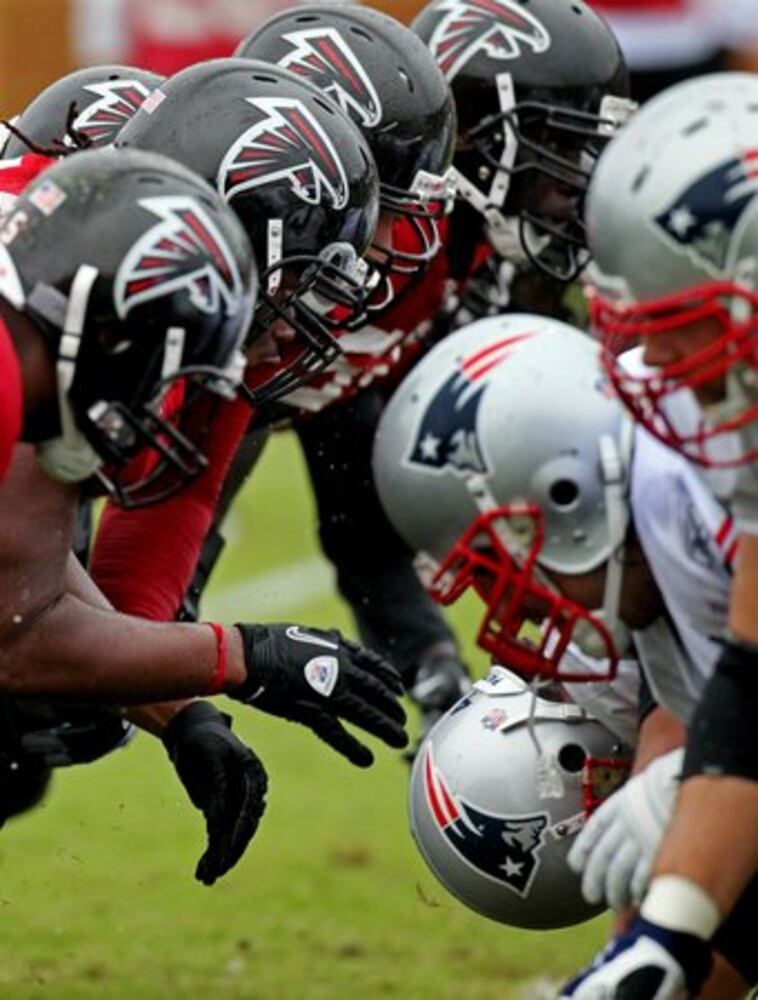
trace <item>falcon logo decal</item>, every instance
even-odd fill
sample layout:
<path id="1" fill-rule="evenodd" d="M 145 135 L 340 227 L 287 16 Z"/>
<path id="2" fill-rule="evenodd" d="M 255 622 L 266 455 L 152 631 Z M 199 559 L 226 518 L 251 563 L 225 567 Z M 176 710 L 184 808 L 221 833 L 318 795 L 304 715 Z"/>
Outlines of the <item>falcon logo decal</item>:
<path id="1" fill-rule="evenodd" d="M 375 127 L 382 119 L 382 109 L 378 94 L 355 54 L 337 29 L 327 27 L 293 32 L 283 35 L 284 40 L 292 46 L 292 50 L 278 61 L 279 65 L 305 78 L 325 92 L 351 117 L 364 127 Z"/>
<path id="2" fill-rule="evenodd" d="M 459 369 L 446 378 L 433 397 L 422 417 L 407 461 L 415 465 L 420 465 L 432 472 L 442 472 L 448 469 L 461 474 L 490 472 L 490 468 L 480 444 L 477 426 L 479 407 L 488 383 L 482 379 L 509 356 L 513 347 L 534 334 L 525 333 L 504 338 L 478 351 L 470 357 L 459 362 Z"/>
<path id="3" fill-rule="evenodd" d="M 706 268 L 713 276 L 719 276 L 731 265 L 733 249 L 738 243 L 738 233 L 749 216 L 751 208 L 758 208 L 758 149 L 747 151 L 741 158 L 729 160 L 702 176 L 680 194 L 678 198 L 652 221 L 658 230 L 675 248 L 688 255 L 696 265 Z"/>
<path id="4" fill-rule="evenodd" d="M 427 747 L 423 764 L 425 797 L 432 815 L 441 833 L 461 858 L 483 875 L 504 885 L 522 898 L 527 897 L 540 863 L 539 856 L 549 819 L 546 813 L 514 817 L 499 816 L 480 810 L 451 792 L 442 773 L 434 764 L 431 745 Z"/>
<path id="5" fill-rule="evenodd" d="M 228 316 L 235 315 L 243 305 L 244 289 L 235 259 L 217 228 L 205 211 L 195 200 L 187 196 L 166 196 L 140 200 L 139 205 L 161 220 L 138 239 L 122 260 L 114 284 L 114 295 L 117 313 L 122 320 L 136 305 L 174 294 L 178 290 L 185 289 L 193 306 L 201 312 L 214 315 L 222 304 Z"/>
<path id="6" fill-rule="evenodd" d="M 437 7 L 446 14 L 437 25 L 429 41 L 429 47 L 436 61 L 448 80 L 452 79 L 476 52 L 482 51 L 492 60 L 505 61 L 516 58 L 527 48 L 538 54 L 550 48 L 551 38 L 544 26 L 524 7 L 512 0 L 445 0 Z"/>
<path id="7" fill-rule="evenodd" d="M 311 112 L 299 100 L 279 98 L 247 98 L 248 102 L 265 116 L 241 135 L 227 152 L 219 169 L 217 187 L 228 200 L 241 191 L 264 186 L 288 183 L 293 193 L 308 204 L 317 204 L 324 200 L 330 201 L 335 209 L 342 209 L 347 203 L 349 195 L 348 181 L 339 156 L 331 141 Z"/>
<path id="8" fill-rule="evenodd" d="M 86 137 L 94 144 L 100 146 L 112 144 L 120 130 L 134 115 L 149 95 L 150 91 L 144 84 L 136 80 L 113 80 L 95 84 L 86 85 L 83 89 L 95 94 L 99 97 L 81 112 L 72 123 L 73 130 Z M 69 146 L 73 144 L 71 138 L 67 136 L 64 140 Z"/>

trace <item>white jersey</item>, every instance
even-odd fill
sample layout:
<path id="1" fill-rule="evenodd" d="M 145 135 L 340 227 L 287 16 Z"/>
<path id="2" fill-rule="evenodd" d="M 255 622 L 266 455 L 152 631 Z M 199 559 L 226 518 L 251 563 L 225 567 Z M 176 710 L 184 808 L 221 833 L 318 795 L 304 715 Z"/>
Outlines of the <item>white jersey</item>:
<path id="1" fill-rule="evenodd" d="M 603 680 L 562 684 L 573 702 L 581 707 L 615 734 L 627 747 L 635 747 L 637 740 L 639 713 L 640 673 L 637 659 L 623 659 L 619 662 L 616 676 L 611 683 Z M 580 650 L 572 643 L 562 657 L 561 664 L 564 670 L 578 665 L 587 672 L 600 672 L 606 670 L 606 662 L 594 660 Z"/>
<path id="2" fill-rule="evenodd" d="M 656 700 L 687 722 L 721 652 L 720 640 L 726 628 L 731 580 L 731 568 L 736 552 L 736 532 L 729 513 L 714 497 L 701 473 L 688 461 L 637 426 L 631 472 L 631 510 L 639 540 L 667 608 L 670 624 L 662 620 L 634 637 Z M 639 351 L 624 360 L 630 366 L 639 367 Z"/>

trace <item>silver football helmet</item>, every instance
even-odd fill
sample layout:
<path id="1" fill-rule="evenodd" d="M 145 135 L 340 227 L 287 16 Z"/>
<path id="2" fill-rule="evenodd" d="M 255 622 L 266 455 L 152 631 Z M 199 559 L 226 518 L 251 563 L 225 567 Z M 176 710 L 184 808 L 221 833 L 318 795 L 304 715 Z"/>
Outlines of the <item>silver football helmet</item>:
<path id="1" fill-rule="evenodd" d="M 445 339 L 416 366 L 389 402 L 379 426 L 374 450 L 374 470 L 379 494 L 390 519 L 412 549 L 430 559 L 430 591 L 441 604 L 451 603 L 471 586 L 487 607 L 478 637 L 480 646 L 517 671 L 574 680 L 590 679 L 561 668 L 561 657 L 572 638 L 588 654 L 606 659 L 609 677 L 628 639 L 618 616 L 624 546 L 628 523 L 626 476 L 631 424 L 616 401 L 599 366 L 597 343 L 578 330 L 548 318 L 523 313 L 479 320 Z M 607 565 L 604 608 L 588 610 L 564 597 L 543 571 L 575 575 L 589 572 Z M 526 620 L 544 622 L 537 644 L 519 636 Z"/>
<path id="2" fill-rule="evenodd" d="M 628 773 L 629 752 L 608 729 L 572 703 L 534 692 L 520 677 L 501 667 L 496 667 L 437 724 L 417 755 L 410 779 L 409 803 L 411 828 L 421 854 L 440 882 L 466 905 L 481 914 L 511 926 L 534 929 L 564 928 L 595 916 L 602 907 L 588 904 L 581 895 L 580 880 L 569 868 L 565 858 L 589 811 L 620 785 Z M 546 788 L 545 773 L 551 774 Z"/>
<path id="3" fill-rule="evenodd" d="M 606 147 L 591 181 L 586 206 L 588 240 L 596 261 L 589 276 L 592 319 L 603 338 L 605 366 L 618 392 L 636 419 L 661 440 L 703 465 L 738 464 L 758 458 L 758 432 L 746 448 L 716 447 L 758 418 L 758 373 L 756 366 L 758 315 L 758 75 L 745 73 L 721 73 L 694 79 L 668 89 L 645 105 Z M 648 371 L 630 371 L 616 361 L 619 352 L 643 337 Z M 693 393 L 703 406 L 693 408 Z"/>

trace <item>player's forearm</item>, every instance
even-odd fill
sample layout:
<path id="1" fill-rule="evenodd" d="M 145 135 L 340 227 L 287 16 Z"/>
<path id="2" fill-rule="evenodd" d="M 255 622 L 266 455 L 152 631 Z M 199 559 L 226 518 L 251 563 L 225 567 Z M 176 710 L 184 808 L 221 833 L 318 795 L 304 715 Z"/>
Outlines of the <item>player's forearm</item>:
<path id="1" fill-rule="evenodd" d="M 730 631 L 740 641 L 758 645 L 758 536 L 742 534 L 739 537 L 739 545 L 733 582 L 730 594 L 729 625 Z"/>
<path id="2" fill-rule="evenodd" d="M 9 633 L 0 647 L 0 691 L 21 696 L 105 703 L 136 704 L 176 700 L 204 693 L 216 672 L 219 647 L 213 631 L 206 625 L 155 623 L 91 606 L 73 594 L 66 594 L 30 625 L 25 625 L 16 635 Z M 227 662 L 224 689 L 228 690 L 243 682 L 245 673 L 242 645 L 237 629 L 227 629 Z"/>
<path id="3" fill-rule="evenodd" d="M 636 749 L 633 769 L 633 773 L 637 773 L 643 770 L 655 759 L 684 744 L 686 736 L 686 732 L 682 723 L 668 711 L 660 706 L 656 706 L 645 718 L 640 726 L 638 743 Z"/>
<path id="4" fill-rule="evenodd" d="M 684 782 L 678 797 L 676 811 L 658 856 L 654 876 L 675 875 L 684 878 L 697 885 L 711 896 L 723 917 L 729 913 L 758 869 L 758 841 L 754 833 L 758 828 L 758 784 L 744 779 L 720 776 L 699 775 Z"/>

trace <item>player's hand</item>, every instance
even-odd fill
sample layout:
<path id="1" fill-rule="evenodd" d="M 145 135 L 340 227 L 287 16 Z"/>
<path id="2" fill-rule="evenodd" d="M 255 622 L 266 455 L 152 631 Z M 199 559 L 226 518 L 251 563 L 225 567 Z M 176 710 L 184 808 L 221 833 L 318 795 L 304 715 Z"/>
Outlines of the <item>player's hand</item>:
<path id="1" fill-rule="evenodd" d="M 402 748 L 407 744 L 404 711 L 398 699 L 404 693 L 400 676 L 390 664 L 377 654 L 341 636 L 338 631 L 303 628 L 297 625 L 237 625 L 242 635 L 248 676 L 244 684 L 230 693 L 232 697 L 272 714 L 307 726 L 319 737 L 357 766 L 367 767 L 374 761 L 372 752 L 347 731 L 339 720 L 354 724 L 393 747 Z"/>
<path id="2" fill-rule="evenodd" d="M 267 786 L 266 771 L 257 756 L 231 732 L 231 717 L 221 713 L 207 702 L 194 702 L 177 713 L 165 729 L 162 738 L 173 764 L 192 802 L 205 816 L 208 842 L 206 850 L 198 862 L 195 877 L 204 884 L 211 885 L 233 867 L 243 855 L 257 828 L 264 811 Z"/>
<path id="3" fill-rule="evenodd" d="M 694 935 L 672 931 L 638 917 L 626 934 L 613 939 L 588 967 L 563 988 L 559 1000 L 679 1000 L 683 996 L 690 998 L 697 996 L 710 971 L 711 955 L 708 944 Z"/>
<path id="4" fill-rule="evenodd" d="M 646 889 L 653 863 L 675 803 L 684 752 L 682 747 L 656 759 L 604 802 L 591 817 L 575 841 L 568 855 L 569 866 L 577 873 L 582 873 L 582 893 L 589 903 L 598 903 L 604 899 L 617 910 L 639 901 Z"/>

